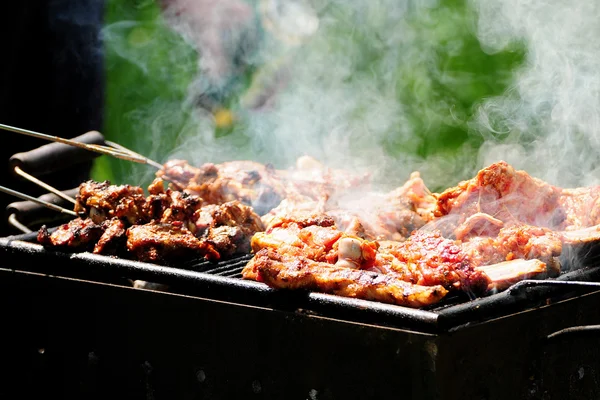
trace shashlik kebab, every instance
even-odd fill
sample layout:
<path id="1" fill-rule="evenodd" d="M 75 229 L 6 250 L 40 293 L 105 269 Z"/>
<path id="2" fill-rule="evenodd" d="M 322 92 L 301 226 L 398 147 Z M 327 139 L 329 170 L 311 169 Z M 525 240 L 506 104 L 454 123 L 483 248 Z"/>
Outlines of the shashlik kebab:
<path id="1" fill-rule="evenodd" d="M 248 206 L 234 200 L 218 205 L 205 203 L 197 196 L 164 188 L 163 181 L 157 178 L 148 188 L 149 195 L 145 196 L 142 187 L 127 185 L 111 185 L 107 182 L 88 181 L 81 185 L 74 210 L 86 216 L 70 221 L 51 233 L 43 226 L 38 233 L 38 241 L 47 246 L 75 251 L 91 251 L 97 254 L 117 255 L 152 262 L 170 262 L 191 257 L 204 257 L 210 260 L 216 260 L 238 254 L 248 254 L 251 235 L 264 229 L 258 215 Z"/>

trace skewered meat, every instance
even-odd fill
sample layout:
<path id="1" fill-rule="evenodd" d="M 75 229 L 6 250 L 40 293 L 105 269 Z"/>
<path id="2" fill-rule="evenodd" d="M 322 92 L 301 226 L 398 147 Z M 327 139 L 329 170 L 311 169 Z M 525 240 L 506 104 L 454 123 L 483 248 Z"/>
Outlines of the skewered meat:
<path id="1" fill-rule="evenodd" d="M 88 181 L 81 184 L 79 190 L 76 200 L 77 200 L 74 211 L 89 216 L 96 223 L 100 223 L 105 220 L 115 217 L 126 220 L 130 224 L 134 224 L 142 222 L 146 222 L 147 217 L 144 209 L 146 204 L 146 199 L 143 189 L 140 187 L 128 185 L 111 185 L 108 181 L 102 182 Z"/>
<path id="2" fill-rule="evenodd" d="M 285 189 L 274 168 L 250 161 L 236 161 L 217 165 L 209 163 L 205 164 L 200 167 L 193 167 L 183 160 L 171 160 L 165 164 L 163 169 L 157 172 L 157 177 L 163 177 L 169 180 L 175 189 L 197 195 L 210 204 L 219 204 L 230 201 L 237 200 L 254 207 L 256 211 L 262 214 L 279 204 L 286 195 Z"/>
<path id="3" fill-rule="evenodd" d="M 97 254 L 112 255 L 122 255 L 126 240 L 127 240 L 127 231 L 124 222 L 118 218 L 112 218 L 112 219 L 104 221 L 101 225 L 103 232 L 94 247 L 93 253 Z"/>
<path id="4" fill-rule="evenodd" d="M 367 183 L 369 178 L 367 175 L 354 175 L 342 170 L 331 169 L 309 157 L 302 157 L 297 160 L 296 167 L 290 170 L 277 170 L 272 166 L 249 161 L 235 161 L 218 164 L 207 163 L 199 167 L 193 167 L 183 160 L 172 160 L 166 163 L 163 169 L 157 172 L 157 176 L 169 180 L 173 188 L 200 196 L 206 203 L 219 204 L 229 201 L 236 200 L 253 207 L 260 216 L 265 214 L 280 204 L 282 200 L 294 197 L 315 200 Z"/>
<path id="5" fill-rule="evenodd" d="M 188 230 L 176 223 L 168 224 L 156 222 L 152 222 L 144 225 L 135 225 L 129 228 L 127 232 L 127 249 L 134 255 L 137 260 L 150 262 L 167 263 L 173 260 L 192 258 L 205 257 L 209 260 L 217 260 L 221 257 L 210 243 L 199 239 Z"/>
<path id="6" fill-rule="evenodd" d="M 90 218 L 73 220 L 51 234 L 43 226 L 38 235 L 38 241 L 46 246 L 67 249 L 71 251 L 90 251 L 99 254 L 117 255 L 146 261 L 168 263 L 188 257 L 205 257 L 211 260 L 246 253 L 250 250 L 250 239 L 254 233 L 263 229 L 261 219 L 251 208 L 235 200 L 219 205 L 203 205 L 201 198 L 186 193 L 165 189 L 162 180 L 156 179 L 149 187 L 149 194 L 146 198 L 141 188 L 128 185 L 119 186 L 89 181 L 82 184 L 77 199 L 76 210 L 90 214 Z"/>
<path id="7" fill-rule="evenodd" d="M 254 234 L 264 229 L 262 222 L 256 213 L 250 207 L 243 204 L 238 201 L 232 201 L 219 205 L 207 205 L 198 210 L 195 216 L 196 236 L 204 240 L 213 245 L 222 256 L 231 256 L 235 254 L 242 254 L 250 252 L 250 240 Z"/>
<path id="8" fill-rule="evenodd" d="M 85 251 L 93 248 L 95 244 L 103 234 L 103 230 L 101 226 L 95 223 L 89 218 L 84 219 L 80 218 L 76 218 L 57 228 L 54 232 L 50 233 L 46 226 L 42 226 L 39 231 L 37 237 L 38 242 L 42 245 L 62 249 L 68 249 L 72 251 Z"/>

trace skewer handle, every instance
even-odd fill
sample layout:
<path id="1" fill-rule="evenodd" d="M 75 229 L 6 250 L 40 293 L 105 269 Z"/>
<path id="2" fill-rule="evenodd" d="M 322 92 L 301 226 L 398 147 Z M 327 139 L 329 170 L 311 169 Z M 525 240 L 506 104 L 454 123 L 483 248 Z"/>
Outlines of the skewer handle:
<path id="1" fill-rule="evenodd" d="M 13 202 L 6 207 L 6 213 L 8 216 L 12 215 L 23 225 L 29 226 L 37 224 L 54 222 L 63 219 L 72 219 L 72 216 L 63 214 L 58 212 L 38 203 L 31 201 L 25 200 L 23 201 Z M 66 208 L 72 208 L 72 204 L 54 194 L 49 193 L 39 197 L 39 199 Z M 78 193 L 78 188 L 62 191 L 68 196 L 74 198 Z"/>
<path id="2" fill-rule="evenodd" d="M 50 143 L 29 151 L 15 154 L 11 157 L 9 161 L 12 168 L 18 167 L 32 175 L 41 176 L 57 171 L 62 170 L 69 166 L 75 165 L 96 158 L 100 154 L 80 148 L 60 143 Z M 73 140 L 90 144 L 104 145 L 105 141 L 103 135 L 96 131 L 91 131 L 72 139 Z"/>

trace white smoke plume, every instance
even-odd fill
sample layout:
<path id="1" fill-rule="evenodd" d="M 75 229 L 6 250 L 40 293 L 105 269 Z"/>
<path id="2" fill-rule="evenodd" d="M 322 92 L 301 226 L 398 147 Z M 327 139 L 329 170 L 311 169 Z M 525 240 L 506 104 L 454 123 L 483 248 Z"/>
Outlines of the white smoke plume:
<path id="1" fill-rule="evenodd" d="M 536 176 L 563 187 L 583 186 L 596 183 L 600 177 L 600 49 L 598 17 L 600 13 L 600 3 L 594 0 L 574 2 L 561 0 L 493 0 L 473 2 L 478 12 L 478 35 L 485 50 L 489 52 L 498 52 L 518 41 L 527 45 L 526 63 L 519 71 L 511 88 L 501 96 L 487 100 L 481 106 L 474 128 L 485 135 L 486 141 L 480 152 L 481 166 L 502 159 Z"/>
<path id="2" fill-rule="evenodd" d="M 600 139 L 597 130 L 600 117 L 600 25 L 596 22 L 600 3 L 593 1 L 496 0 L 467 2 L 465 6 L 441 0 L 412 1 L 379 0 L 249 1 L 237 0 L 164 0 L 164 21 L 198 51 L 198 78 L 187 88 L 187 101 L 179 104 L 160 98 L 126 116 L 139 122 L 145 155 L 164 161 L 169 158 L 184 158 L 195 164 L 242 159 L 271 163 L 280 168 L 290 167 L 300 155 L 311 155 L 330 166 L 370 172 L 391 187 L 401 185 L 413 170 L 419 170 L 430 189 L 443 189 L 473 176 L 480 168 L 502 159 L 549 182 L 567 187 L 596 183 L 600 166 Z M 450 62 L 470 56 L 463 50 L 471 45 L 495 63 L 494 57 L 524 48 L 525 63 L 513 73 L 505 64 L 495 67 L 507 69 L 488 76 L 456 69 Z M 122 21 L 104 30 L 110 48 L 143 70 L 156 69 L 162 76 L 181 72 L 156 68 L 151 50 L 152 36 L 132 53 L 131 48 L 120 46 L 119 38 L 140 25 L 136 22 Z M 232 110 L 237 122 L 227 135 L 215 134 L 214 108 L 223 103 Z M 238 102 L 229 104 L 223 93 L 247 90 L 236 76 L 246 72 L 240 65 L 255 72 L 251 86 Z M 471 84 L 486 85 L 490 79 L 497 80 L 495 90 L 485 90 L 469 110 Z M 277 22 L 268 19 L 276 3 L 298 6 Z M 470 132 L 448 151 L 438 144 L 453 140 L 452 135 L 462 130 Z M 172 58 L 189 58 L 191 53 L 173 44 Z M 180 120 L 182 115 L 193 117 L 187 121 Z M 467 43 L 471 36 L 477 43 Z"/>

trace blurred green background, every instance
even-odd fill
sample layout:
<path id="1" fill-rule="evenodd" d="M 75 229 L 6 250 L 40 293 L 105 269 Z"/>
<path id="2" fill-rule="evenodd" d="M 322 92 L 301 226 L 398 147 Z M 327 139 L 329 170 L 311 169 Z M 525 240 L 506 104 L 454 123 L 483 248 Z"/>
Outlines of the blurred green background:
<path id="1" fill-rule="evenodd" d="M 300 45 L 286 47 L 280 44 L 273 52 L 273 40 L 261 25 L 259 2 L 250 2 L 259 28 L 255 30 L 253 51 L 261 56 L 246 56 L 225 85 L 220 86 L 218 93 L 210 98 L 207 112 L 198 113 L 198 102 L 190 101 L 188 86 L 202 82 L 202 73 L 198 66 L 199 50 L 167 24 L 161 7 L 153 0 L 107 0 L 104 35 L 106 55 L 107 102 L 104 134 L 108 138 L 160 162 L 200 129 L 214 136 L 215 143 L 247 149 L 240 156 L 253 157 L 252 136 L 260 118 L 269 119 L 269 113 L 277 112 L 277 108 L 250 114 L 244 111 L 257 91 L 269 91 L 269 75 L 277 75 L 277 63 L 287 57 L 286 72 L 292 76 L 303 61 L 320 54 L 327 60 L 344 60 L 343 73 L 330 63 L 321 67 L 332 75 L 325 74 L 323 79 L 339 79 L 339 83 L 351 88 L 354 81 L 387 94 L 384 101 L 393 102 L 403 117 L 382 125 L 373 123 L 365 129 L 378 131 L 373 137 L 389 156 L 401 160 L 446 159 L 459 166 L 441 168 L 455 181 L 469 177 L 470 170 L 465 165 L 474 165 L 478 146 L 483 142 L 482 136 L 472 130 L 472 121 L 477 105 L 489 97 L 503 94 L 524 59 L 525 49 L 517 44 L 497 54 L 487 54 L 482 49 L 476 35 L 476 14 L 465 1 L 455 0 L 408 2 L 396 10 L 391 10 L 397 2 L 381 1 L 315 1 L 313 8 L 320 21 L 319 31 Z M 120 183 L 146 184 L 154 173 L 150 167 L 103 157 L 98 160 L 93 172 L 93 178 Z M 353 123 L 364 119 L 370 103 L 365 100 L 352 103 L 340 116 Z M 431 170 L 431 181 L 442 187 L 448 177 Z M 276 90 L 293 92 L 298 86 L 291 85 Z"/>

